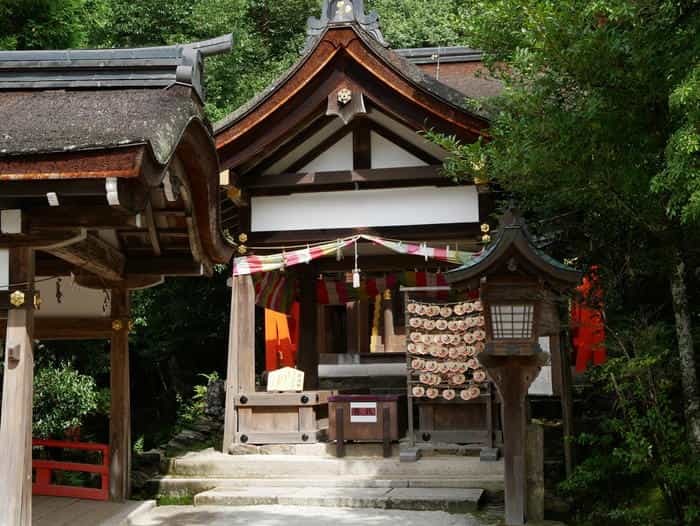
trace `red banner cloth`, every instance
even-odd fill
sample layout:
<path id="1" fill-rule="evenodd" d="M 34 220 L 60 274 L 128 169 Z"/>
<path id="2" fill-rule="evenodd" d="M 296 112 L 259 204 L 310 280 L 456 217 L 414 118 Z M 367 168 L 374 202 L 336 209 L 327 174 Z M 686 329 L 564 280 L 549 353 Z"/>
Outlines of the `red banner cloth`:
<path id="1" fill-rule="evenodd" d="M 582 283 L 576 290 L 578 298 L 572 302 L 571 315 L 571 326 L 573 346 L 576 352 L 575 368 L 577 372 L 584 372 L 591 361 L 596 365 L 605 363 L 607 358 L 605 344 L 605 330 L 603 316 L 603 293 L 598 281 L 596 267 L 592 267 L 588 275 L 584 276 Z"/>

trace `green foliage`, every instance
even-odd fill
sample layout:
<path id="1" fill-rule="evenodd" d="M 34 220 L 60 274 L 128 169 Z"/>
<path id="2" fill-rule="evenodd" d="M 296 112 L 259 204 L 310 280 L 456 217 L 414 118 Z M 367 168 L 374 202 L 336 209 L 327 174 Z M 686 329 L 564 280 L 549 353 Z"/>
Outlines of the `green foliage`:
<path id="1" fill-rule="evenodd" d="M 654 178 L 653 189 L 668 199 L 668 212 L 671 217 L 679 216 L 684 223 L 698 223 L 700 219 L 700 65 L 696 64 L 685 79 L 672 91 L 669 100 L 670 109 L 676 129 L 671 136 L 666 149 L 666 169 Z"/>
<path id="2" fill-rule="evenodd" d="M 586 456 L 570 478 L 562 484 L 562 489 L 575 506 L 580 524 L 638 525 L 695 524 L 700 512 L 700 459 L 693 460 L 686 438 L 679 392 L 679 368 L 670 328 L 643 320 L 612 335 L 609 346 L 614 356 L 607 364 L 592 370 L 590 392 L 601 398 L 590 412 L 607 416 L 576 439 Z"/>
<path id="3" fill-rule="evenodd" d="M 394 48 L 409 47 L 427 47 L 438 46 L 467 45 L 467 26 L 466 22 L 470 17 L 471 3 L 460 0 L 371 0 L 365 3 L 367 9 L 374 9 L 378 12 L 384 37 Z"/>
<path id="4" fill-rule="evenodd" d="M 193 391 L 194 393 L 190 399 L 185 400 L 179 393 L 176 398 L 179 405 L 177 414 L 176 429 L 182 429 L 186 428 L 191 424 L 195 423 L 205 415 L 206 403 L 206 398 L 209 386 L 214 382 L 219 381 L 219 375 L 216 371 L 209 374 L 203 374 L 198 375 L 206 380 L 206 384 L 198 384 L 194 386 Z"/>
<path id="5" fill-rule="evenodd" d="M 39 369 L 35 375 L 34 394 L 34 416 L 33 433 L 36 438 L 63 438 L 64 431 L 82 425 L 85 417 L 98 409 L 98 392 L 93 378 L 79 373 L 70 365 L 65 363 L 54 366 L 49 366 Z"/>
<path id="6" fill-rule="evenodd" d="M 59 49 L 71 47 L 79 47 L 85 44 L 86 34 L 86 28 L 90 19 L 90 15 L 99 0 L 3 0 L 0 4 L 0 49 Z"/>

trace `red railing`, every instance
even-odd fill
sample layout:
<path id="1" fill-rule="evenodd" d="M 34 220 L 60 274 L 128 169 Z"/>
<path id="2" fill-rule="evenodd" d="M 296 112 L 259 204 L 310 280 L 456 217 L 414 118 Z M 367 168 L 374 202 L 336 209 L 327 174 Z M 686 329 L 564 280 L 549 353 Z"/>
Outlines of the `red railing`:
<path id="1" fill-rule="evenodd" d="M 50 440 L 34 439 L 33 446 L 101 452 L 102 464 L 93 464 L 36 459 L 31 462 L 35 475 L 33 486 L 33 495 L 68 497 L 105 501 L 109 499 L 109 446 L 100 444 Z M 96 473 L 100 475 L 101 483 L 100 488 L 91 488 L 54 484 L 52 482 L 52 475 L 53 471 L 63 471 L 89 473 Z"/>

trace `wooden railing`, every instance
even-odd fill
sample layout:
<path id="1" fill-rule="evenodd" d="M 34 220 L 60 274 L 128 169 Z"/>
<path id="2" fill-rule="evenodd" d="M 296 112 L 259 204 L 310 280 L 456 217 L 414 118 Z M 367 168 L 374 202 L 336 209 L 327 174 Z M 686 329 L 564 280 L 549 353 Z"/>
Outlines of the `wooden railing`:
<path id="1" fill-rule="evenodd" d="M 33 486 L 33 495 L 68 497 L 105 501 L 109 499 L 109 446 L 100 444 L 50 440 L 34 439 L 32 446 L 101 452 L 101 464 L 94 464 L 36 459 L 31 462 L 35 475 Z M 52 475 L 54 471 L 61 471 L 100 474 L 101 483 L 99 488 L 91 488 L 75 486 L 61 485 L 52 483 Z"/>

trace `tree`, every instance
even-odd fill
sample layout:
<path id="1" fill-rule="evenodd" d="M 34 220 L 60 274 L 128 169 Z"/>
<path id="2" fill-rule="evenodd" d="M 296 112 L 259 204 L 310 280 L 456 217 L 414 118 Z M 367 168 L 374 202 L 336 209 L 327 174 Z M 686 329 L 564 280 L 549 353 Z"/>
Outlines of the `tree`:
<path id="1" fill-rule="evenodd" d="M 84 46 L 87 35 L 85 28 L 92 22 L 97 20 L 102 12 L 100 0 L 36 0 L 29 2 L 22 0 L 4 0 L 0 4 L 0 49 L 60 49 Z"/>
<path id="2" fill-rule="evenodd" d="M 561 249 L 580 256 L 583 263 L 595 262 L 602 265 L 608 293 L 609 311 L 622 313 L 636 304 L 670 304 L 668 321 L 675 318 L 676 342 L 680 359 L 689 440 L 700 455 L 700 402 L 686 266 L 697 261 L 691 248 L 697 240 L 698 164 L 698 58 L 700 54 L 700 5 L 697 1 L 619 0 L 498 0 L 473 4 L 469 32 L 471 43 L 485 50 L 491 71 L 504 83 L 503 95 L 483 106 L 493 114 L 492 141 L 480 147 L 458 145 L 448 138 L 439 139 L 456 154 L 449 165 L 453 176 L 464 176 L 471 168 L 483 166 L 494 180 L 534 216 L 550 220 L 546 226 L 557 231 Z M 652 287 L 662 280 L 666 282 L 666 294 Z"/>

